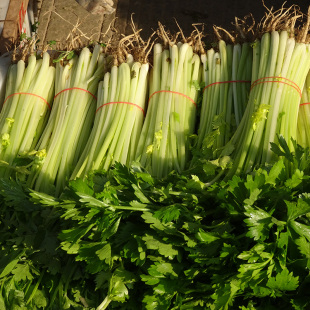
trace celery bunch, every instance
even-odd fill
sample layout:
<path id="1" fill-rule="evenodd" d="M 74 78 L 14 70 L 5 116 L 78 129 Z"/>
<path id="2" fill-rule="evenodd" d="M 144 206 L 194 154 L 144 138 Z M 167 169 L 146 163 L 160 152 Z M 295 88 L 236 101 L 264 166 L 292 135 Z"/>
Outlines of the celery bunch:
<path id="1" fill-rule="evenodd" d="M 203 96 L 199 126 L 197 148 L 201 148 L 205 139 L 207 144 L 211 143 L 210 138 L 214 139 L 213 145 L 214 149 L 220 149 L 228 142 L 240 122 L 248 101 L 248 97 L 250 88 L 252 63 L 252 50 L 249 43 L 237 44 L 233 46 L 220 40 L 218 45 L 219 51 L 217 52 L 212 48 L 200 56 L 203 64 L 203 82 L 205 86 L 203 92 Z"/>
<path id="2" fill-rule="evenodd" d="M 36 190 L 56 195 L 59 195 L 64 188 L 73 170 L 88 139 L 92 126 L 96 108 L 96 93 L 98 84 L 104 73 L 104 64 L 105 58 L 100 45 L 95 45 L 93 53 L 87 48 L 83 48 L 79 56 L 75 55 L 68 63 L 64 65 L 57 63 L 56 69 L 55 92 L 56 94 L 52 111 L 48 122 L 40 140 L 36 146 L 36 150 L 45 150 L 46 156 L 41 166 L 33 166 L 33 170 L 28 180 L 28 185 Z"/>
<path id="3" fill-rule="evenodd" d="M 159 177 L 163 177 L 173 170 L 180 172 L 184 169 L 189 157 L 188 142 L 188 138 L 194 131 L 195 123 L 196 107 L 195 103 L 198 96 L 199 86 L 201 79 L 201 64 L 199 56 L 193 52 L 193 48 L 187 43 L 171 44 L 168 49 L 163 49 L 161 44 L 158 43 L 154 45 L 154 58 L 152 71 L 150 81 L 150 95 L 147 113 L 138 145 L 135 158 L 140 161 L 142 165 L 149 170 L 152 175 Z"/>
<path id="4" fill-rule="evenodd" d="M 12 172 L 12 166 L 15 159 L 18 155 L 29 151 L 34 148 L 45 126 L 51 105 L 54 92 L 55 68 L 50 65 L 50 58 L 49 53 L 45 52 L 42 59 L 37 59 L 35 55 L 29 55 L 27 66 L 23 60 L 19 60 L 17 64 L 12 64 L 9 69 L 7 78 L 5 98 L 0 115 L 0 133 L 1 137 L 0 152 L 0 159 L 4 165 L 0 169 L 0 176 L 4 176 L 8 177 Z"/>
<path id="5" fill-rule="evenodd" d="M 297 140 L 297 121 L 299 105 L 301 98 L 301 91 L 310 68 L 310 48 L 309 44 L 296 42 L 295 38 L 288 33 L 288 31 L 283 30 L 264 33 L 261 40 L 256 40 L 253 49 L 252 85 L 248 104 L 241 122 L 229 143 L 229 148 L 233 145 L 234 149 L 233 157 L 234 161 L 233 168 L 228 172 L 228 177 L 236 173 L 246 173 L 252 170 L 255 166 L 272 162 L 274 154 L 271 150 L 271 142 L 277 143 L 277 135 L 283 136 L 291 149 L 293 146 L 290 138 Z"/>
<path id="6" fill-rule="evenodd" d="M 99 83 L 98 92 L 97 110 L 92 131 L 82 155 L 73 172 L 72 178 L 85 176 L 91 170 L 103 169 L 106 170 L 117 161 L 128 166 L 134 158 L 134 154 L 136 149 L 144 118 L 148 79 L 149 64 L 129 61 L 121 64 L 112 66 L 111 71 L 106 73 L 103 81 Z"/>

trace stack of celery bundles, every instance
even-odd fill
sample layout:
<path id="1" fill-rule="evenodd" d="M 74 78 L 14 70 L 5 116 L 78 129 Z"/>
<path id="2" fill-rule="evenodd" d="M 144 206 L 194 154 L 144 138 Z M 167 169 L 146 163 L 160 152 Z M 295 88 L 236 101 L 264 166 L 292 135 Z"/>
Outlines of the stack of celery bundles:
<path id="1" fill-rule="evenodd" d="M 70 176 L 88 139 L 92 127 L 96 109 L 96 94 L 99 81 L 103 78 L 104 72 L 105 56 L 100 45 L 96 45 L 91 53 L 88 47 L 83 48 L 80 54 L 75 56 L 68 61 L 62 63 L 58 62 L 56 66 L 55 92 L 54 103 L 48 122 L 42 135 L 35 148 L 37 151 L 46 152 L 46 156 L 41 165 L 33 166 L 33 169 L 28 179 L 28 186 L 36 190 L 55 195 L 59 195 L 65 187 Z"/>
<path id="2" fill-rule="evenodd" d="M 71 178 L 83 177 L 91 171 L 101 169 L 108 170 L 115 162 L 119 162 L 125 165 L 129 165 L 133 161 L 145 114 L 145 107 L 147 91 L 149 65 L 146 61 L 147 55 L 139 54 L 140 60 L 135 60 L 132 54 L 119 49 L 115 54 L 113 66 L 109 72 L 105 73 L 104 80 L 99 83 L 97 106 L 93 129 L 83 153 L 74 170 Z M 130 45 L 134 45 L 133 40 L 130 40 Z M 141 40 L 137 35 L 134 39 Z M 124 42 L 119 43 L 122 46 Z"/>
<path id="3" fill-rule="evenodd" d="M 11 175 L 15 168 L 14 162 L 17 156 L 25 153 L 33 149 L 41 135 L 47 120 L 51 108 L 54 91 L 55 68 L 50 65 L 50 57 L 48 53 L 43 53 L 43 58 L 37 59 L 36 55 L 28 56 L 27 63 L 27 67 L 24 60 L 19 60 L 16 64 L 12 64 L 9 69 L 7 77 L 5 97 L 0 115 L 0 133 L 1 137 L 0 152 L 1 167 L 0 172 L 1 177 L 7 177 Z"/>
<path id="4" fill-rule="evenodd" d="M 299 106 L 301 100 L 303 87 L 310 68 L 310 47 L 307 36 L 309 23 L 305 22 L 303 28 L 294 28 L 296 21 L 296 10 L 294 6 L 285 11 L 277 12 L 268 15 L 263 23 L 262 36 L 260 40 L 256 40 L 253 45 L 253 58 L 251 90 L 248 103 L 242 119 L 233 137 L 228 143 L 228 147 L 235 147 L 232 156 L 234 163 L 226 177 L 230 177 L 236 173 L 248 173 L 257 166 L 273 162 L 275 154 L 271 151 L 271 143 L 278 143 L 278 136 L 282 136 L 287 141 L 289 148 L 293 151 L 292 139 L 297 140 L 297 125 Z"/>
<path id="5" fill-rule="evenodd" d="M 174 170 L 180 172 L 185 169 L 187 163 L 189 158 L 189 138 L 194 132 L 196 112 L 196 106 L 199 90 L 198 86 L 201 81 L 201 72 L 202 68 L 200 58 L 194 51 L 190 43 L 186 42 L 176 44 L 170 41 L 167 49 L 161 43 L 155 43 L 153 51 L 153 66 L 150 78 L 150 87 L 147 112 L 145 122 L 144 122 L 135 158 L 152 174 L 157 177 L 164 177 L 170 172 Z"/>

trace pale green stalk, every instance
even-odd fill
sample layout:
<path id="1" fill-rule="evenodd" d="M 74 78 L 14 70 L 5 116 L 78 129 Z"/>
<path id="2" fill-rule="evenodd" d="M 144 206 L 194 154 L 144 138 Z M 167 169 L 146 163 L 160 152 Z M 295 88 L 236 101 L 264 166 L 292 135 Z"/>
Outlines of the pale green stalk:
<path id="1" fill-rule="evenodd" d="M 142 166 L 149 166 L 149 160 L 151 157 L 152 152 L 144 151 L 153 147 L 154 131 L 156 120 L 156 118 L 154 117 L 156 109 L 157 109 L 156 104 L 157 103 L 153 104 L 156 98 L 156 96 L 160 96 L 160 94 L 155 94 L 153 98 L 148 102 L 147 107 L 147 112 L 146 117 L 144 121 L 141 133 L 138 143 L 135 157 L 139 160 Z M 162 49 L 162 45 L 158 43 L 154 45 L 153 52 L 153 66 L 150 76 L 149 96 L 160 89 L 161 75 L 162 69 L 161 65 L 162 57 L 165 53 Z"/>
<path id="2" fill-rule="evenodd" d="M 101 147 L 104 143 L 109 129 L 112 125 L 116 112 L 115 105 L 109 104 L 105 108 L 101 108 L 102 104 L 111 102 L 115 102 L 118 100 L 118 96 L 120 89 L 118 86 L 118 73 L 119 71 L 117 66 L 113 66 L 111 69 L 111 73 L 108 72 L 105 74 L 103 82 L 98 89 L 98 93 L 101 92 L 100 98 L 97 102 L 97 109 L 100 108 L 99 111 L 96 115 L 95 119 L 95 123 L 88 142 L 82 155 L 71 177 L 74 178 L 79 176 L 83 177 L 88 171 L 92 170 L 96 167 L 94 163 L 96 156 L 97 158 Z"/>
<path id="3" fill-rule="evenodd" d="M 202 100 L 199 125 L 198 134 L 198 147 L 201 147 L 202 144 L 204 139 L 204 135 L 202 133 L 206 132 L 207 122 L 207 118 L 208 114 L 206 113 L 207 107 L 209 101 L 207 95 L 204 91 Z M 202 54 L 201 57 L 202 64 L 203 66 L 203 70 L 202 79 L 204 83 L 204 85 L 210 85 L 209 70 L 208 54 Z"/>
<path id="4" fill-rule="evenodd" d="M 264 152 L 264 148 L 261 144 L 263 143 L 263 138 L 267 117 L 263 117 L 256 125 L 256 128 L 253 132 L 251 146 L 247 152 L 247 158 L 244 167 L 245 171 L 249 171 L 253 166 L 255 162 L 260 160 L 261 150 Z M 265 76 L 270 77 L 274 77 L 276 73 L 275 71 L 276 63 L 281 63 L 282 59 L 278 59 L 279 41 L 279 34 L 277 31 L 273 31 L 270 35 L 270 44 L 268 40 L 268 48 L 269 50 L 265 53 L 269 53 L 266 59 Z M 274 103 L 275 97 L 272 91 L 273 89 L 279 87 L 278 83 L 268 82 L 262 81 L 266 83 L 264 83 L 253 87 L 259 87 L 263 85 L 265 90 L 261 93 L 261 97 L 258 101 L 258 103 L 267 104 L 271 102 L 269 110 L 274 106 L 275 102 Z M 266 80 L 269 81 L 270 79 Z"/>
<path id="5" fill-rule="evenodd" d="M 144 110 L 146 114 L 146 104 L 145 100 L 148 90 L 148 84 L 149 80 L 148 78 L 149 68 L 149 64 L 145 63 L 144 65 L 143 63 L 140 72 L 140 77 L 136 95 L 139 99 L 136 100 L 143 102 L 144 100 Z M 130 143 L 130 154 L 128 160 L 128 164 L 135 160 L 135 155 L 138 145 L 139 139 L 143 125 L 145 117 L 145 114 L 143 118 L 140 118 L 142 117 L 137 118 L 137 122 L 135 122 L 135 125 L 133 130 L 132 137 L 133 137 Z"/>
<path id="6" fill-rule="evenodd" d="M 310 146 L 310 71 L 309 71 L 303 88 L 302 95 L 301 103 L 299 109 L 298 117 L 297 130 L 298 128 L 297 141 L 298 143 L 305 148 Z"/>
<path id="7" fill-rule="evenodd" d="M 233 46 L 233 58 L 232 63 L 233 61 L 232 68 L 232 80 L 238 80 L 238 70 L 242 51 L 240 43 Z M 238 103 L 238 96 L 237 96 L 239 92 L 239 83 L 233 83 L 232 88 L 233 86 L 233 92 L 234 112 L 237 127 L 240 123 L 243 114 Z"/>
<path id="8" fill-rule="evenodd" d="M 250 88 L 250 84 L 252 68 L 252 48 L 249 43 L 246 42 L 242 44 L 240 59 L 238 66 L 236 80 L 239 81 L 246 81 L 244 82 L 237 82 L 232 84 L 236 84 L 237 97 L 236 99 L 239 104 L 238 107 L 239 111 L 241 111 L 240 116 L 242 117 L 246 108 L 248 101 L 249 94 Z"/>
<path id="9" fill-rule="evenodd" d="M 11 165 L 18 155 L 29 152 L 41 134 L 49 112 L 49 107 L 52 103 L 52 98 L 54 90 L 54 85 L 55 69 L 49 65 L 50 57 L 48 53 L 43 53 L 43 59 L 37 60 L 34 55 L 28 57 L 28 64 L 26 69 L 23 61 L 19 61 L 16 67 L 12 67 L 9 73 L 14 75 L 15 79 L 8 77 L 8 84 L 6 96 L 8 99 L 5 103 L 4 107 L 1 112 L 1 124 L 2 146 L 0 154 L 0 159 Z M 9 166 L 8 168 L 1 168 L 1 172 L 2 176 L 10 177 L 12 170 Z M 9 98 L 7 97 L 16 93 L 28 93 L 26 94 L 17 94 Z M 49 105 L 44 101 L 45 99 Z M 5 141 L 2 139 L 7 138 Z M 42 99 L 36 96 L 42 97 Z"/>
<path id="10" fill-rule="evenodd" d="M 138 107 L 126 103 L 133 103 L 145 109 L 148 69 L 148 64 L 142 64 L 138 62 L 131 63 L 129 56 L 129 61 L 118 66 L 112 66 L 111 73 L 106 73 L 103 81 L 100 85 L 98 91 L 98 98 L 97 111 L 93 128 L 89 138 L 89 141 L 71 177 L 72 179 L 78 177 L 83 177 L 91 170 L 103 169 L 108 170 L 115 162 L 119 162 L 123 164 L 130 164 L 130 150 L 131 144 L 135 144 L 137 138 L 133 134 L 138 134 L 142 127 L 143 113 Z M 108 104 L 115 101 L 117 103 Z"/>
<path id="11" fill-rule="evenodd" d="M 192 118 L 192 111 L 196 109 L 193 107 L 193 103 L 186 98 L 182 96 L 178 96 L 174 102 L 175 107 L 174 108 L 176 114 L 173 118 L 173 122 L 175 122 L 175 130 L 177 138 L 177 157 L 180 168 L 181 171 L 185 169 L 185 165 L 187 161 L 187 136 L 189 133 L 190 121 Z M 189 97 L 193 99 L 191 96 L 191 88 L 195 86 L 192 85 L 193 81 L 192 81 L 193 57 L 193 51 L 191 47 L 185 43 L 181 46 L 179 54 L 180 54 L 178 68 L 176 74 L 175 89 L 179 92 L 183 93 Z M 182 51 L 184 48 L 186 45 L 186 50 L 183 57 Z"/>
<path id="12" fill-rule="evenodd" d="M 257 166 L 267 163 L 271 163 L 274 155 L 272 153 L 270 147 L 271 142 L 277 143 L 276 138 L 277 134 L 283 136 L 293 151 L 291 138 L 296 140 L 297 134 L 297 121 L 300 98 L 299 92 L 293 86 L 293 82 L 297 84 L 299 88 L 302 88 L 310 68 L 310 54 L 309 47 L 303 43 L 295 43 L 295 38 L 289 37 L 286 31 L 278 32 L 274 31 L 271 33 L 265 33 L 262 38 L 259 46 L 257 41 L 254 46 L 253 55 L 252 84 L 259 79 L 264 78 L 257 84 L 253 84 L 247 108 L 243 118 L 237 130 L 230 143 L 236 148 L 233 154 L 234 164 L 226 176 L 228 178 L 235 174 L 250 172 Z"/>
<path id="13" fill-rule="evenodd" d="M 46 157 L 42 165 L 34 170 L 28 181 L 36 190 L 52 194 L 59 195 L 66 185 L 86 142 L 86 138 L 90 133 L 93 122 L 96 107 L 95 100 L 91 94 L 96 94 L 96 92 L 99 80 L 103 77 L 104 63 L 101 46 L 96 45 L 92 54 L 87 47 L 82 50 L 79 56 L 75 56 L 64 69 L 61 65 L 57 65 L 57 79 L 56 84 L 57 94 L 63 90 L 55 99 L 55 106 L 50 119 L 43 136 L 35 148 L 39 150 L 46 149 Z M 75 87 L 90 91 L 91 95 L 85 91 L 77 89 L 66 90 Z"/>
<path id="14" fill-rule="evenodd" d="M 207 62 L 204 70 L 206 70 L 205 76 L 206 86 L 203 93 L 203 97 L 201 113 L 198 132 L 198 139 L 197 148 L 199 149 L 212 144 L 213 150 L 220 150 L 226 145 L 236 129 L 232 114 L 234 114 L 236 123 L 239 124 L 242 116 L 244 112 L 249 92 L 249 85 L 246 81 L 250 82 L 251 74 L 248 63 L 251 63 L 252 57 L 249 57 L 250 48 L 248 44 L 238 44 L 233 47 L 225 44 L 222 40 L 219 43 L 219 51 L 215 53 L 214 49 L 207 50 Z"/>
<path id="15" fill-rule="evenodd" d="M 16 64 L 12 64 L 10 68 L 8 74 L 8 80 L 5 97 L 6 98 L 15 93 L 20 91 L 20 89 L 25 70 L 25 62 L 21 60 Z M 2 108 L 0 115 L 0 122 L 1 134 L 7 133 L 8 127 L 6 119 L 14 117 L 17 106 L 18 101 L 20 96 L 18 95 L 14 95 L 6 100 Z M 35 66 L 34 62 L 34 66 L 30 66 L 28 71 Z M 31 59 L 30 62 L 31 65 Z"/>
<path id="16" fill-rule="evenodd" d="M 68 127 L 68 119 L 70 116 L 70 112 L 75 101 L 76 93 L 78 93 L 79 97 L 79 101 L 85 100 L 87 94 L 85 92 L 78 90 L 70 90 L 70 95 L 68 92 L 67 97 L 69 99 L 61 104 L 60 108 L 64 112 L 58 114 L 59 117 L 56 122 L 53 131 L 52 136 L 47 147 L 46 146 L 47 155 L 35 184 L 35 190 L 42 191 L 47 193 L 51 193 L 55 192 L 54 185 L 58 170 L 62 157 L 62 148 Z M 85 54 L 89 54 L 89 50 L 84 49 L 80 55 L 77 63 L 77 67 L 81 69 L 82 63 L 87 62 L 89 57 L 85 58 Z M 82 88 L 86 86 L 79 83 L 80 71 L 75 70 L 74 71 L 75 67 L 73 67 L 73 75 L 72 84 L 80 86 Z M 37 148 L 42 150 L 42 146 L 38 144 Z M 84 65 L 84 71 L 86 66 Z"/>
<path id="17" fill-rule="evenodd" d="M 143 112 L 135 107 L 129 106 L 126 108 L 131 112 L 127 114 L 131 116 L 127 120 L 126 125 L 123 132 L 131 132 L 131 135 L 126 134 L 124 143 L 122 156 L 119 162 L 126 163 L 128 166 L 134 159 L 134 153 L 136 149 L 139 137 L 143 122 L 144 116 Z M 134 95 L 131 97 L 130 102 L 134 102 L 140 106 L 145 110 L 145 105 L 147 90 L 148 76 L 149 68 L 149 64 L 146 63 L 141 65 L 139 69 L 139 76 L 137 76 L 138 80 L 135 88 Z M 134 69 L 134 64 L 132 69 Z"/>
<path id="18" fill-rule="evenodd" d="M 103 169 L 107 171 L 110 166 L 111 166 L 114 159 L 114 154 L 115 150 L 118 140 L 119 135 L 121 134 L 122 126 L 126 116 L 127 104 L 116 104 L 115 107 L 116 111 L 114 120 L 110 129 L 109 130 L 107 137 L 99 154 L 95 160 L 95 167 L 98 166 L 98 168 L 103 160 Z M 128 82 L 130 79 L 130 66 L 126 63 L 122 63 L 119 68 L 120 73 L 118 82 L 120 89 L 119 97 L 117 101 L 129 102 L 130 86 Z"/>
<path id="19" fill-rule="evenodd" d="M 284 100 L 283 111 L 288 111 L 289 117 L 283 117 L 281 125 L 280 134 L 286 139 L 291 150 L 293 150 L 293 143 L 291 140 L 297 140 L 297 126 L 298 114 L 299 106 L 301 98 L 297 91 L 286 93 L 286 96 Z M 292 63 L 288 71 L 292 73 L 290 77 L 300 87 L 298 88 L 302 90 L 305 80 L 310 68 L 310 46 L 303 43 L 298 43 L 295 50 L 296 54 L 292 56 L 296 59 L 296 63 Z M 292 105 L 292 102 L 297 103 Z"/>
<path id="20" fill-rule="evenodd" d="M 172 156 L 178 172 L 181 171 L 178 158 L 177 149 L 171 145 L 171 153 L 169 153 L 167 141 L 169 136 L 170 131 L 173 135 L 173 141 L 177 141 L 178 137 L 174 125 L 175 118 L 180 116 L 175 109 L 174 103 L 180 101 L 182 105 L 182 98 L 170 92 L 168 93 L 164 93 L 165 97 L 164 101 L 158 102 L 157 117 L 156 122 L 157 124 L 156 133 L 158 133 L 158 138 L 156 142 L 156 147 L 154 148 L 152 162 L 152 170 L 154 174 L 159 177 L 162 177 L 167 170 L 169 158 Z M 175 45 L 170 46 L 170 62 L 168 79 L 166 86 L 169 91 L 181 91 L 177 87 L 179 81 L 175 81 L 181 77 L 177 75 L 177 69 L 179 63 L 185 55 L 187 46 L 179 48 Z M 164 57 L 162 61 L 165 61 Z"/>
<path id="21" fill-rule="evenodd" d="M 228 141 L 231 134 L 230 132 L 232 128 L 231 119 L 233 101 L 232 100 L 232 83 L 225 83 L 221 85 L 222 87 L 220 94 L 219 110 L 218 114 L 223 116 L 223 123 L 220 129 L 222 133 L 218 136 L 217 141 L 217 148 L 220 148 L 225 145 Z M 221 75 L 224 81 L 228 81 L 232 80 L 232 46 L 224 44 L 224 42 L 220 41 L 219 48 L 222 56 L 221 63 Z"/>
<path id="22" fill-rule="evenodd" d="M 202 76 L 202 72 L 201 59 L 197 54 L 193 54 L 191 62 L 191 66 L 188 66 L 188 77 L 184 78 L 184 82 L 188 87 L 187 95 L 192 98 L 195 103 L 197 103 L 198 99 L 199 92 L 195 85 L 196 83 L 200 83 Z M 194 133 L 196 124 L 196 116 L 197 106 L 192 103 L 191 101 L 187 100 L 185 105 L 186 109 L 186 113 L 184 113 L 184 134 L 186 141 L 186 150 L 182 167 L 182 170 L 186 168 L 186 164 L 190 159 L 190 153 L 187 151 L 189 147 L 189 137 Z M 187 82 L 187 79 L 190 79 L 190 83 Z"/>
<path id="23" fill-rule="evenodd" d="M 259 107 L 261 103 L 262 90 L 260 86 L 255 86 L 252 90 L 250 94 L 249 101 L 247 106 L 249 110 L 248 113 L 245 114 L 248 118 L 243 129 L 245 133 L 244 139 L 239 142 L 236 148 L 238 149 L 237 158 L 235 159 L 233 168 L 230 170 L 240 174 L 242 170 L 248 154 L 252 141 L 254 133 L 255 125 L 258 129 L 258 132 L 261 132 L 261 127 L 259 127 L 261 123 L 252 118 Z M 269 75 L 266 75 L 266 67 L 269 57 L 270 37 L 270 33 L 267 33 L 262 36 L 260 48 L 261 48 L 258 71 L 257 74 L 252 81 L 252 83 L 258 79 Z M 259 145 L 256 145 L 255 151 L 257 152 Z M 263 119 L 260 121 L 264 121 L 264 117 Z"/>
<path id="24" fill-rule="evenodd" d="M 166 169 L 167 162 L 165 159 L 169 158 L 169 153 L 165 154 L 167 143 L 163 144 L 162 141 L 167 141 L 167 137 L 169 128 L 169 121 L 171 110 L 172 101 L 176 99 L 171 92 L 164 92 L 155 94 L 150 104 L 156 105 L 155 113 L 151 117 L 156 117 L 153 141 L 153 149 L 151 161 L 151 168 L 152 174 L 161 178 L 163 169 Z M 165 90 L 172 91 L 174 84 L 175 72 L 175 68 L 177 64 L 178 60 L 178 48 L 175 44 L 163 52 L 162 63 L 161 90 Z M 176 154 L 174 154 L 174 155 L 176 159 Z"/>
<path id="25" fill-rule="evenodd" d="M 118 126 L 119 132 L 118 136 L 115 136 L 113 141 L 115 145 L 115 149 L 110 153 L 113 154 L 112 161 L 110 164 L 114 164 L 115 162 L 119 162 L 123 164 L 127 163 L 128 152 L 128 148 L 131 138 L 132 129 L 136 118 L 141 111 L 137 108 L 131 105 L 123 104 L 123 116 Z M 128 88 L 128 102 L 133 103 L 140 104 L 136 100 L 137 85 L 139 81 L 141 63 L 137 62 L 131 64 L 131 72 L 130 85 Z M 144 92 L 144 100 L 146 94 Z"/>
<path id="26" fill-rule="evenodd" d="M 159 45 L 154 45 L 154 65 L 150 82 L 150 94 L 151 98 L 149 104 L 145 122 L 144 122 L 135 158 L 153 175 L 160 178 L 165 176 L 173 170 L 180 172 L 184 169 L 189 155 L 188 144 L 188 136 L 193 133 L 194 126 L 193 122 L 195 118 L 194 113 L 195 107 L 191 101 L 184 96 L 189 96 L 192 100 L 196 100 L 198 92 L 193 84 L 193 77 L 198 85 L 201 78 L 201 63 L 199 57 L 194 55 L 192 48 L 188 43 L 179 43 L 177 45 L 173 44 L 167 49 L 163 51 Z"/>

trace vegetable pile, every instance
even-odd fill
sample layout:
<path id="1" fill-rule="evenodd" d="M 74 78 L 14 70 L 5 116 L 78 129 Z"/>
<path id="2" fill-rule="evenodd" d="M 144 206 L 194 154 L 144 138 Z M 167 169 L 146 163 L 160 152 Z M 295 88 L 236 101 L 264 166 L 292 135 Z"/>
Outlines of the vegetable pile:
<path id="1" fill-rule="evenodd" d="M 83 310 L 124 309 L 208 309 L 215 310 L 238 309 L 310 309 L 308 294 L 310 283 L 310 134 L 309 129 L 310 49 L 309 39 L 310 9 L 306 18 L 293 6 L 279 11 L 269 10 L 259 26 L 237 23 L 233 33 L 215 27 L 217 42 L 208 49 L 204 34 L 196 28 L 188 38 L 181 31 L 173 36 L 160 24 L 156 35 L 145 42 L 137 31 L 131 36 L 125 37 L 116 45 L 96 44 L 77 51 L 62 52 L 57 59 L 53 53 L 32 54 L 10 66 L 6 80 L 6 91 L 0 114 L 1 143 L 0 148 L 0 310 L 69 309 Z"/>

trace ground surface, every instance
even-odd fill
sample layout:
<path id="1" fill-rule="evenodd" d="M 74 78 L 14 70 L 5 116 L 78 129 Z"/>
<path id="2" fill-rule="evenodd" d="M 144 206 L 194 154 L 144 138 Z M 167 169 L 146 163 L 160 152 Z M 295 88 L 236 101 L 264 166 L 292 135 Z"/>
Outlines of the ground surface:
<path id="1" fill-rule="evenodd" d="M 253 14 L 254 18 L 258 21 L 263 17 L 266 10 L 263 5 L 263 2 L 259 0 L 221 0 L 223 1 L 215 0 L 119 0 L 116 13 L 118 20 L 116 20 L 116 27 L 124 34 L 130 33 L 129 21 L 132 13 L 134 13 L 133 17 L 139 28 L 143 28 L 143 34 L 147 36 L 152 33 L 152 29 L 156 29 L 158 20 L 170 30 L 177 30 L 174 18 L 176 19 L 185 33 L 189 34 L 193 29 L 191 25 L 195 23 L 205 23 L 207 32 L 212 32 L 212 27 L 214 24 L 225 28 L 231 28 L 231 24 L 234 20 L 235 16 L 241 18 L 251 13 Z M 293 4 L 299 5 L 305 14 L 310 3 L 310 0 L 288 0 L 285 6 L 287 7 Z M 265 0 L 265 5 L 268 7 L 280 8 L 284 1 L 277 0 Z"/>
<path id="2" fill-rule="evenodd" d="M 261 0 L 256 0 L 185 0 L 114 0 L 116 10 L 114 14 L 107 16 L 98 16 L 90 14 L 80 6 L 73 0 L 39 0 L 42 4 L 42 9 L 40 16 L 39 34 L 41 43 L 52 40 L 56 40 L 61 43 L 64 42 L 73 26 L 78 21 L 80 21 L 80 28 L 88 37 L 92 37 L 95 41 L 99 39 L 99 34 L 105 32 L 110 23 L 114 21 L 114 25 L 119 34 L 127 35 L 131 33 L 130 21 L 132 16 L 137 28 L 143 28 L 142 37 L 147 38 L 157 27 L 158 21 L 165 25 L 172 32 L 177 31 L 176 20 L 186 35 L 189 35 L 193 29 L 192 24 L 199 23 L 204 23 L 206 31 L 211 35 L 213 25 L 224 27 L 226 30 L 232 28 L 232 23 L 236 17 L 242 18 L 251 13 L 258 22 L 264 15 L 266 11 Z M 285 5 L 287 7 L 293 4 L 299 5 L 305 14 L 310 4 L 309 0 L 288 0 Z M 279 0 L 265 0 L 265 5 L 269 8 L 280 8 L 284 2 Z M 51 12 L 54 11 L 62 17 L 62 18 Z"/>

